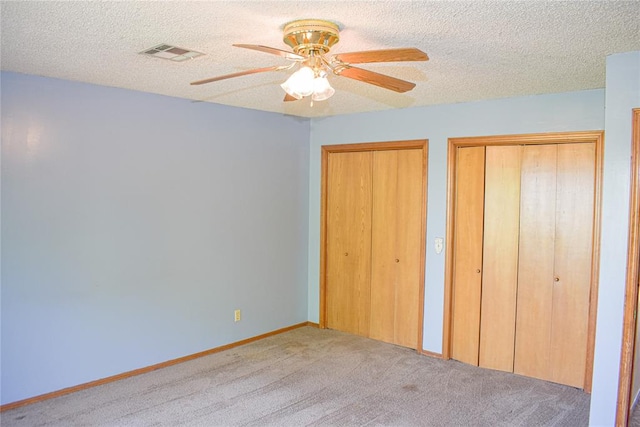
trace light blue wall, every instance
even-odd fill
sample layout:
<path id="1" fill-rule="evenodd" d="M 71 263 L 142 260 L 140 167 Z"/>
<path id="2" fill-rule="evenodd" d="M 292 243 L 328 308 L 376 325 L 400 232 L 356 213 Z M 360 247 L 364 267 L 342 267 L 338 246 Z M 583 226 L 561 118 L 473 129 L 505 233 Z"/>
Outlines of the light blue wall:
<path id="1" fill-rule="evenodd" d="M 316 119 L 311 122 L 310 202 L 309 245 L 309 320 L 318 322 L 319 312 L 319 270 L 320 176 L 321 146 L 332 144 L 419 139 L 429 139 L 427 222 L 427 248 L 426 253 L 424 331 L 423 348 L 439 354 L 442 350 L 443 310 L 445 251 L 436 255 L 433 245 L 435 237 L 445 237 L 446 217 L 447 139 L 453 137 L 571 131 L 604 130 L 604 90 L 592 90 L 578 92 L 416 108 Z"/>
<path id="2" fill-rule="evenodd" d="M 7 403 L 223 345 L 307 320 L 307 284 L 309 120 L 53 79 L 7 73 L 1 74 L 2 140 L 2 317 L 2 403 Z M 242 308 L 243 321 L 233 323 L 233 309 Z"/>
<path id="3" fill-rule="evenodd" d="M 631 123 L 632 109 L 640 107 L 640 52 L 611 55 L 607 59 L 604 168 L 603 191 L 601 256 L 593 384 L 593 390 L 591 402 L 590 424 L 594 426 L 607 426 L 614 425 L 618 386 L 623 317 L 623 309 L 626 275 L 629 223 L 630 175 L 630 161 L 632 128 Z"/>
<path id="4" fill-rule="evenodd" d="M 630 108 L 640 106 L 640 51 L 608 57 L 605 116 L 605 90 L 598 90 L 406 109 L 308 120 L 45 78 L 2 73 L 2 204 L 2 300 L 2 404 L 200 351 L 305 320 L 318 321 L 320 162 L 320 145 L 429 138 L 427 246 L 425 297 L 424 350 L 442 351 L 444 255 L 434 254 L 433 239 L 444 236 L 446 209 L 446 154 L 448 137 L 605 129 L 601 274 L 591 416 L 591 425 L 611 425 L 615 415 L 628 225 Z M 233 324 L 232 309 L 243 309 L 243 322 Z"/>

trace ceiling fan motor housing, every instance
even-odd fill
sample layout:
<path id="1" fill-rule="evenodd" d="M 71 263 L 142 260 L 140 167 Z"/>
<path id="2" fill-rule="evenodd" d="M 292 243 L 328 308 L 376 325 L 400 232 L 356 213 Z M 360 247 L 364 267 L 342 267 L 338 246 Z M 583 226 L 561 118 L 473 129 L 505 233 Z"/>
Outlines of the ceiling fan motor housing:
<path id="1" fill-rule="evenodd" d="M 308 20 L 298 20 L 285 24 L 283 32 L 284 32 L 283 41 L 292 48 L 295 53 L 307 56 L 312 52 L 327 53 L 333 45 L 339 41 L 339 26 L 329 21 L 310 19 Z"/>

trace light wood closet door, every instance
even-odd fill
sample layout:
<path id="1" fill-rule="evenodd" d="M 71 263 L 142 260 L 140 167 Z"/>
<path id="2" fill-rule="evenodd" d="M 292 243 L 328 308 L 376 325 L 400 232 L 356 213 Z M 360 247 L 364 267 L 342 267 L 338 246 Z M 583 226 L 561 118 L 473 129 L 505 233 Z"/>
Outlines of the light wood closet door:
<path id="1" fill-rule="evenodd" d="M 524 148 L 522 164 L 519 280 L 518 289 L 514 372 L 525 375 L 579 387 L 583 386 L 585 372 L 590 291 L 595 171 L 595 145 L 586 143 L 530 146 Z"/>
<path id="2" fill-rule="evenodd" d="M 411 348 L 416 348 L 418 339 L 420 273 L 421 269 L 421 219 L 423 198 L 422 191 L 423 169 L 422 150 L 391 150 L 374 152 L 373 161 L 372 260 L 371 291 L 370 337 L 376 339 Z"/>
<path id="3" fill-rule="evenodd" d="M 542 379 L 549 379 L 551 326 L 552 322 L 553 279 L 555 243 L 556 173 L 557 145 L 552 145 L 526 146 L 523 151 L 521 185 L 521 218 L 519 251 L 520 255 L 517 308 L 515 357 L 514 368 L 515 373 Z"/>
<path id="4" fill-rule="evenodd" d="M 558 147 L 557 168 L 556 230 L 552 325 L 550 345 L 551 349 L 551 381 L 578 387 L 583 387 L 586 363 L 593 238 L 595 167 L 595 144 L 563 144 Z"/>
<path id="5" fill-rule="evenodd" d="M 348 152 L 329 154 L 327 175 L 329 191 L 327 195 L 327 240 L 326 244 L 327 252 L 326 270 L 327 280 L 326 292 L 327 308 L 327 327 L 367 337 L 369 332 L 371 258 L 372 165 L 372 152 Z"/>
<path id="6" fill-rule="evenodd" d="M 480 315 L 482 282 L 483 222 L 484 196 L 484 147 L 463 147 L 457 149 L 455 206 L 454 222 L 455 226 L 453 266 L 453 285 L 452 336 L 451 349 L 453 358 L 462 362 L 478 366 L 480 331 Z"/>
<path id="7" fill-rule="evenodd" d="M 420 315 L 420 283 L 423 259 L 421 244 L 423 242 L 421 234 L 425 232 L 422 227 L 422 214 L 425 202 L 425 195 L 423 191 L 424 170 L 422 150 L 403 150 L 398 152 L 398 203 L 397 216 L 398 232 L 396 240 L 396 274 L 395 344 L 416 349 L 418 345 L 418 339 Z"/>
<path id="8" fill-rule="evenodd" d="M 370 332 L 370 338 L 393 343 L 395 336 L 395 315 L 396 281 L 397 272 L 395 263 L 396 253 L 396 237 L 398 233 L 397 208 L 398 188 L 398 151 L 388 151 L 384 152 L 375 152 L 373 156 L 373 184 L 372 243 L 371 307 Z"/>
<path id="9" fill-rule="evenodd" d="M 516 312 L 516 301 L 518 277 L 518 250 L 520 215 L 520 183 L 522 146 L 486 146 L 485 165 L 484 223 L 482 288 L 479 366 L 513 373 Z"/>

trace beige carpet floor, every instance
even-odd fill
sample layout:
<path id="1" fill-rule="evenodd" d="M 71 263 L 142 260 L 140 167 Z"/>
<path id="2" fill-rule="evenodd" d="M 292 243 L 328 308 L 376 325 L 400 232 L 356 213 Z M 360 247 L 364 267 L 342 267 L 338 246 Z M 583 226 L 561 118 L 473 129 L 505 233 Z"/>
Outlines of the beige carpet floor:
<path id="1" fill-rule="evenodd" d="M 628 422 L 629 427 L 640 427 L 640 409 L 637 403 L 636 404 L 631 410 L 629 417 L 629 424 Z"/>
<path id="2" fill-rule="evenodd" d="M 583 426 L 588 425 L 589 395 L 574 388 L 506 373 L 472 367 L 455 361 L 445 361 L 417 354 L 415 351 L 335 331 L 305 327 L 246 345 L 160 370 L 2 413 L 0 420 L 3 427 L 18 426 L 292 426 L 315 425 L 353 426 L 372 425 L 409 426 Z"/>

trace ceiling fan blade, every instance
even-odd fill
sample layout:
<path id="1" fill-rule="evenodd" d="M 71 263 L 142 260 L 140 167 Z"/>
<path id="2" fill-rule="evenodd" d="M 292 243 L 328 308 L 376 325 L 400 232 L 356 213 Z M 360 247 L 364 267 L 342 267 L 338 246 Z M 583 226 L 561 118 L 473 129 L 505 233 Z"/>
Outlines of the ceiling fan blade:
<path id="1" fill-rule="evenodd" d="M 401 48 L 397 49 L 374 50 L 358 52 L 342 53 L 335 55 L 334 58 L 345 63 L 362 63 L 385 62 L 416 61 L 426 61 L 429 59 L 427 54 L 416 48 Z"/>
<path id="2" fill-rule="evenodd" d="M 272 71 L 276 71 L 284 68 L 280 66 L 273 66 L 269 67 L 247 70 L 235 73 L 223 75 L 215 77 L 202 80 L 196 81 L 189 83 L 192 85 L 199 85 L 217 81 L 236 77 L 258 73 Z"/>
<path id="3" fill-rule="evenodd" d="M 294 97 L 287 93 L 286 93 L 284 98 L 283 100 L 284 102 L 295 101 L 298 99 Z"/>
<path id="4" fill-rule="evenodd" d="M 413 83 L 386 75 L 355 67 L 348 66 L 338 72 L 338 75 L 357 80 L 401 93 L 409 91 L 415 87 L 415 83 Z"/>
<path id="5" fill-rule="evenodd" d="M 305 57 L 297 54 L 279 49 L 261 45 L 243 44 L 233 44 L 233 46 L 238 47 L 255 50 L 280 56 L 293 60 L 301 60 L 305 59 Z"/>

